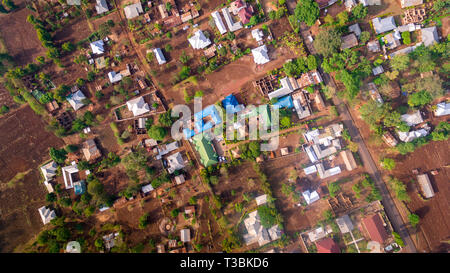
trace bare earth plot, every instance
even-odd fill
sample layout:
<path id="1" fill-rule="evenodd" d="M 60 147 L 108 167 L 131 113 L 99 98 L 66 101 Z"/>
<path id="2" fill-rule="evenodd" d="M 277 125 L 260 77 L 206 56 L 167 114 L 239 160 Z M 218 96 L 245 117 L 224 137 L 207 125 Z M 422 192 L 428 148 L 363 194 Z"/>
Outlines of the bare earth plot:
<path id="1" fill-rule="evenodd" d="M 34 61 L 37 56 L 45 55 L 45 51 L 37 37 L 35 29 L 26 20 L 27 16 L 32 13 L 29 9 L 25 8 L 25 0 L 17 0 L 13 2 L 20 7 L 11 14 L 0 14 L 0 34 L 4 41 L 10 55 L 14 57 L 16 64 L 20 65 L 24 65 L 33 61 Z"/>
<path id="2" fill-rule="evenodd" d="M 448 151 L 450 141 L 440 141 L 438 142 L 433 142 L 417 150 L 408 156 L 397 159 L 397 165 L 394 171 L 394 176 L 399 178 L 402 181 L 408 184 L 408 191 L 412 201 L 408 204 L 408 208 L 414 213 L 420 216 L 420 230 L 423 232 L 426 242 L 419 241 L 418 249 L 425 249 L 428 247 L 435 251 L 439 246 L 441 242 L 448 239 L 450 235 L 449 201 L 450 191 L 448 183 L 449 183 L 450 171 L 449 167 L 450 163 L 450 154 Z M 420 173 L 427 172 L 436 195 L 427 201 L 423 201 L 418 195 L 415 188 L 409 181 L 417 181 L 416 176 L 412 174 L 411 169 L 419 169 Z M 439 174 L 435 176 L 430 175 L 429 170 L 438 169 Z"/>

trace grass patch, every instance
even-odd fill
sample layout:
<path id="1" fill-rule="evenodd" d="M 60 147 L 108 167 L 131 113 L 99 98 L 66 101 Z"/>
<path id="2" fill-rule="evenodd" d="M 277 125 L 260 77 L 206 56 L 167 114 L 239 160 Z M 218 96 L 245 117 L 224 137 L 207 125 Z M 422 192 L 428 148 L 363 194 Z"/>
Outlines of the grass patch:
<path id="1" fill-rule="evenodd" d="M 18 185 L 22 185 L 21 180 L 22 182 L 23 178 L 32 170 L 28 170 L 24 172 L 20 172 L 15 175 L 12 179 L 7 182 L 7 184 L 8 188 L 13 188 Z"/>

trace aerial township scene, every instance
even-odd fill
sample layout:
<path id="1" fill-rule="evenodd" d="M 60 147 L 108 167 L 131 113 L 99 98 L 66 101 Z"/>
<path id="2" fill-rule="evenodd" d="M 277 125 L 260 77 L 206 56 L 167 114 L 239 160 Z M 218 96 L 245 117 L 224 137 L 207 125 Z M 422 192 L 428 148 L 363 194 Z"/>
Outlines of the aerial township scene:
<path id="1" fill-rule="evenodd" d="M 450 251 L 450 167 L 449 24 L 450 0 L 44 0 L 2 0 L 0 6 L 0 251 L 6 253 L 313 253 L 425 253 Z"/>

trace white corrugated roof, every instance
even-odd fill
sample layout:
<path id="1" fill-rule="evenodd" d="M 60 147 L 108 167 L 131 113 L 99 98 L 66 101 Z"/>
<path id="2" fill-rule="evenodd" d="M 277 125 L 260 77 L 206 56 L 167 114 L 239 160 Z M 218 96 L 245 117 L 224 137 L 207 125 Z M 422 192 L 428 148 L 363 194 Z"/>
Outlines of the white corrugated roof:
<path id="1" fill-rule="evenodd" d="M 97 40 L 99 41 L 95 41 L 91 43 L 90 44 L 91 48 L 93 52 L 93 54 L 103 54 L 104 52 L 104 44 L 103 40 Z"/>
<path id="2" fill-rule="evenodd" d="M 210 39 L 205 36 L 201 30 L 197 30 L 194 34 L 194 35 L 189 38 L 188 39 L 189 42 L 194 49 L 202 49 L 210 45 L 211 43 Z"/>
<path id="3" fill-rule="evenodd" d="M 265 44 L 261 46 L 251 50 L 254 58 L 254 62 L 257 64 L 264 64 L 270 61 L 268 54 L 268 50 Z"/>
<path id="4" fill-rule="evenodd" d="M 146 113 L 150 111 L 149 105 L 144 101 L 143 97 L 139 97 L 131 100 L 127 102 L 127 106 L 130 112 L 131 111 L 135 117 Z"/>
<path id="5" fill-rule="evenodd" d="M 211 13 L 211 15 L 213 18 L 216 26 L 221 34 L 223 34 L 227 32 L 227 30 L 224 24 L 219 12 L 217 11 L 215 11 Z"/>

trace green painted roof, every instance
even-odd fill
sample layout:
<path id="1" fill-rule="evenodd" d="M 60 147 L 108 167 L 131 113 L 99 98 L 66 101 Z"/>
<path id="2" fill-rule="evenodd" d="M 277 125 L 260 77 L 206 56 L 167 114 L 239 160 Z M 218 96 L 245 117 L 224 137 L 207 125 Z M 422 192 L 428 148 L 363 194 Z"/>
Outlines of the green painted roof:
<path id="1" fill-rule="evenodd" d="M 208 140 L 200 134 L 193 137 L 193 143 L 196 149 L 200 155 L 200 160 L 202 164 L 206 167 L 213 165 L 218 163 L 217 156 L 216 152 L 215 152 L 213 147 L 211 141 Z"/>

